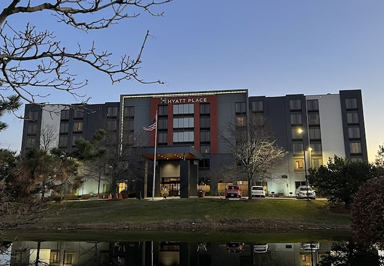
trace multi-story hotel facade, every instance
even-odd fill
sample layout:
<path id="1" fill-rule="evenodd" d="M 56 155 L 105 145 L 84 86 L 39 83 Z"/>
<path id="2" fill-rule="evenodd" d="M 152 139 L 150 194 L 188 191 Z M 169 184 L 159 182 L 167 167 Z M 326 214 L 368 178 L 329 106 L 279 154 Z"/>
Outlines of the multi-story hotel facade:
<path id="1" fill-rule="evenodd" d="M 170 190 L 170 195 L 184 197 L 197 196 L 197 185 L 203 183 L 209 185 L 211 194 L 216 196 L 224 183 L 237 183 L 245 186 L 248 182 L 240 174 L 236 176 L 227 174 L 226 167 L 234 163 L 234 158 L 228 145 L 222 137 L 228 134 L 228 126 L 245 125 L 250 116 L 254 114 L 261 115 L 269 121 L 276 144 L 288 151 L 285 159 L 269 171 L 262 179 L 256 177 L 254 184 L 265 186 L 268 194 L 289 196 L 295 193 L 296 188 L 306 182 L 305 170 L 325 164 L 335 155 L 353 160 L 368 161 L 361 90 L 344 90 L 336 94 L 314 95 L 288 95 L 279 97 L 249 96 L 247 90 L 226 90 L 176 93 L 121 95 L 120 102 L 115 102 L 82 106 L 78 108 L 67 105 L 47 105 L 43 108 L 32 105 L 25 105 L 25 116 L 31 118 L 24 122 L 22 153 L 29 147 L 58 147 L 69 153 L 74 149 L 74 141 L 78 138 L 90 139 L 98 128 L 104 128 L 108 134 L 114 134 L 123 142 L 131 143 L 142 156 L 148 159 L 143 167 L 144 177 L 137 185 L 137 195 L 148 196 L 152 194 L 153 176 L 155 177 L 155 196 L 160 196 L 161 189 L 165 186 Z M 141 128 L 150 125 L 157 114 L 157 129 L 150 132 L 145 131 Z M 95 185 L 85 183 L 82 193 L 95 193 Z M 53 132 L 53 141 L 46 142 L 43 134 L 48 131 Z M 108 190 L 108 184 L 104 184 L 104 190 Z M 136 178 L 127 176 L 127 181 Z M 152 166 L 155 171 L 153 175 Z"/>

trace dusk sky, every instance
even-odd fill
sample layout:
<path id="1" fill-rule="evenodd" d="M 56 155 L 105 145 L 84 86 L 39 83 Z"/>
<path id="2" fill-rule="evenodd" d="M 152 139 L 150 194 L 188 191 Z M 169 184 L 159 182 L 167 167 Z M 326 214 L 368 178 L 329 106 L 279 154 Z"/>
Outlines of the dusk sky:
<path id="1" fill-rule="evenodd" d="M 145 85 L 132 81 L 127 81 L 112 85 L 108 77 L 85 66 L 76 64 L 70 65 L 72 72 L 77 73 L 79 79 L 89 79 L 90 85 L 78 92 L 91 98 L 89 104 L 119 101 L 120 94 L 125 94 L 240 89 L 249 89 L 249 96 L 283 96 L 287 94 L 303 94 L 318 95 L 330 93 L 337 93 L 341 90 L 362 89 L 369 160 L 373 161 L 380 145 L 384 145 L 384 120 L 383 116 L 384 86 L 384 0 L 247 0 L 234 1 L 218 0 L 175 0 L 168 4 L 156 7 L 156 11 L 164 12 L 164 17 L 153 17 L 143 12 L 138 18 L 125 20 L 107 29 L 86 33 L 74 30 L 65 25 L 55 23 L 55 19 L 48 13 L 41 13 L 30 15 L 19 15 L 9 18 L 11 24 L 22 28 L 27 21 L 37 26 L 37 30 L 45 30 L 48 25 L 69 49 L 80 43 L 85 49 L 94 41 L 97 48 L 101 51 L 111 51 L 117 60 L 124 54 L 136 56 L 147 29 L 152 36 L 145 47 L 140 77 L 148 81 L 161 79 L 166 85 Z M 10 125 L 8 129 L 0 133 L 0 147 L 18 151 L 21 147 L 22 121 L 9 114 L 1 118 Z M 75 99 L 67 94 L 51 91 L 51 95 L 42 101 L 53 103 L 76 103 Z M 17 113 L 22 114 L 24 107 Z"/>

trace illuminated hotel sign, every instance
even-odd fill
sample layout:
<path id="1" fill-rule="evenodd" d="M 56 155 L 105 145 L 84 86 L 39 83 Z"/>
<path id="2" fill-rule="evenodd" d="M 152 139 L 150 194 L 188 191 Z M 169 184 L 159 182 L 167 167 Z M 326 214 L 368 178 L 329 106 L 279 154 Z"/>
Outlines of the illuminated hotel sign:
<path id="1" fill-rule="evenodd" d="M 204 103 L 208 102 L 207 98 L 203 97 L 196 97 L 192 98 L 161 98 L 160 103 L 163 104 L 180 104 L 197 103 Z"/>

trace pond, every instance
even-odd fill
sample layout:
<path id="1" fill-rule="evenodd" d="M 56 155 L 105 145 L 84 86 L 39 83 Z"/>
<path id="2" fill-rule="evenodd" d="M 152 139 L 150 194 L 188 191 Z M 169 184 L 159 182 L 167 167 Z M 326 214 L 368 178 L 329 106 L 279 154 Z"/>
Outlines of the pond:
<path id="1" fill-rule="evenodd" d="M 359 261 L 365 265 L 382 265 L 380 259 L 381 251 L 374 249 L 363 249 L 359 245 L 347 239 L 329 240 L 306 240 L 301 241 L 285 239 L 277 242 L 275 237 L 271 237 L 271 242 L 264 235 L 259 242 L 257 238 L 253 241 L 242 241 L 231 239 L 224 241 L 209 241 L 209 237 L 202 241 L 172 240 L 158 241 L 142 240 L 96 241 L 71 241 L 65 240 L 55 241 L 51 240 L 25 241 L 6 241 L 0 242 L 0 265 L 20 266 L 25 265 L 76 265 L 80 266 L 93 265 L 122 265 L 142 266 L 147 265 L 167 266 L 186 265 L 212 266 L 235 265 L 283 265 L 287 266 L 302 265 L 312 266 L 317 265 L 358 265 Z"/>

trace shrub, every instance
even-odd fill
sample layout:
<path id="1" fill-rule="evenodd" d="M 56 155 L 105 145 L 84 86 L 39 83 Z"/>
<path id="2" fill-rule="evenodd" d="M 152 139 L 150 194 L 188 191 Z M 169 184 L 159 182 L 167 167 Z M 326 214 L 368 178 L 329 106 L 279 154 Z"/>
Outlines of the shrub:
<path id="1" fill-rule="evenodd" d="M 352 230 L 358 241 L 360 241 L 366 244 L 377 244 L 384 248 L 384 177 L 374 178 L 369 180 L 363 185 L 359 189 L 355 196 L 352 211 Z"/>

